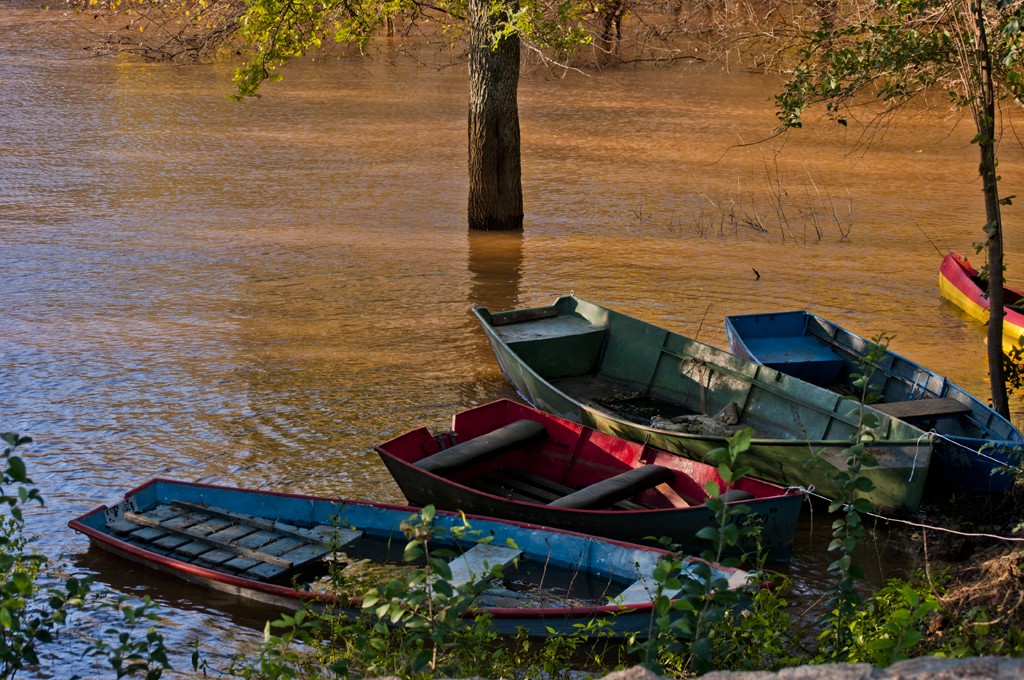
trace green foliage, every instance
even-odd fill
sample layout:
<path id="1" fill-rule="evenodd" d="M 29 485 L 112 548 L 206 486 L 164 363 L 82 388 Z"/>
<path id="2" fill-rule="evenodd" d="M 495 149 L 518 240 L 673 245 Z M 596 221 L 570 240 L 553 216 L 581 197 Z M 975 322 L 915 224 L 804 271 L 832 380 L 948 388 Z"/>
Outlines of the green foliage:
<path id="1" fill-rule="evenodd" d="M 539 48 L 551 48 L 562 57 L 581 46 L 592 43 L 591 36 L 584 23 L 585 18 L 594 11 L 590 4 L 565 1 L 555 3 L 539 2 L 535 0 L 521 0 L 507 3 L 499 0 L 491 3 L 492 15 L 496 17 L 494 36 L 494 44 L 505 38 L 517 37 Z"/>
<path id="2" fill-rule="evenodd" d="M 716 571 L 713 564 L 736 565 L 740 558 L 723 558 L 726 551 L 739 545 L 742 539 L 757 535 L 758 527 L 739 521 L 752 511 L 748 505 L 729 505 L 719 497 L 722 491 L 714 482 L 709 482 L 707 506 L 714 514 L 714 523 L 701 529 L 698 536 L 709 541 L 713 547 L 704 552 L 700 561 L 690 561 L 674 554 L 659 561 L 654 576 L 656 587 L 653 598 L 654 610 L 651 635 L 646 641 L 634 644 L 633 651 L 640 653 L 644 665 L 659 673 L 705 672 L 713 668 L 716 653 L 713 642 L 717 628 L 747 594 L 728 588 L 728 580 Z M 750 469 L 737 463 L 740 454 L 749 449 L 753 431 L 745 427 L 728 439 L 726 446 L 708 453 L 705 460 L 716 465 L 723 482 L 730 486 L 750 473 Z"/>
<path id="3" fill-rule="evenodd" d="M 238 98 L 257 95 L 259 87 L 265 80 L 280 80 L 278 68 L 289 61 L 321 46 L 327 41 L 356 44 L 361 51 L 373 36 L 395 16 L 404 12 L 413 17 L 418 16 L 419 6 L 411 0 L 355 0 L 351 1 L 327 0 L 323 2 L 293 2 L 289 0 L 251 0 L 239 24 L 239 35 L 255 50 L 252 59 L 236 70 L 235 77 Z"/>
<path id="4" fill-rule="evenodd" d="M 0 475 L 0 505 L 6 509 L 0 518 L 0 677 L 12 678 L 20 671 L 39 665 L 44 646 L 55 642 L 70 613 L 86 606 L 92 580 L 69 577 L 61 584 L 45 589 L 40 585 L 43 580 L 53 580 L 48 571 L 49 561 L 45 556 L 30 551 L 24 523 L 23 508 L 29 503 L 43 505 L 43 498 L 28 476 L 25 462 L 14 450 L 32 442 L 30 437 L 8 432 L 0 434 L 3 444 L 3 471 Z M 162 636 L 151 626 L 141 640 L 134 636 L 134 624 L 143 619 L 153 619 L 152 605 L 148 599 L 141 606 L 121 608 L 125 627 L 109 627 L 104 633 L 116 636 L 117 643 L 109 644 L 100 639 L 91 641 L 85 654 L 107 657 L 118 677 L 141 675 L 154 680 L 169 666 Z"/>
<path id="5" fill-rule="evenodd" d="M 726 610 L 722 619 L 714 625 L 710 633 L 711 648 L 714 655 L 713 664 L 715 668 L 737 671 L 765 671 L 800 665 L 807 661 L 793 637 L 793 620 L 788 610 L 789 604 L 782 594 L 789 589 L 789 579 L 781 575 L 773 575 L 771 583 L 753 590 L 749 601 L 745 606 Z"/>
<path id="6" fill-rule="evenodd" d="M 826 593 L 826 612 L 823 618 L 819 654 L 827 661 L 844 662 L 849 659 L 853 645 L 851 624 L 861 600 L 856 584 L 865 574 L 852 558 L 857 545 L 866 532 L 862 516 L 874 510 L 873 503 L 861 494 L 874 490 L 874 483 L 862 474 L 865 467 L 873 467 L 878 464 L 867 448 L 875 439 L 874 432 L 878 425 L 877 416 L 861 408 L 857 439 L 844 451 L 846 467 L 832 476 L 841 493 L 829 505 L 829 513 L 840 513 L 832 524 L 832 540 L 827 550 L 838 555 L 827 568 L 838 577 L 835 586 Z M 854 388 L 859 390 L 860 403 L 867 404 L 876 401 L 879 395 L 873 391 L 874 368 L 885 355 L 891 335 L 881 334 L 873 338 L 868 351 L 858 363 L 857 371 L 852 375 Z"/>
<path id="7" fill-rule="evenodd" d="M 0 517 L 0 624 L 0 677 L 14 677 L 17 672 L 38 664 L 42 647 L 55 641 L 56 632 L 65 623 L 68 612 L 81 605 L 88 591 L 88 583 L 71 577 L 61 586 L 42 591 L 39 581 L 48 562 L 44 556 L 29 551 L 24 529 L 23 507 L 28 503 L 43 504 L 43 499 L 28 477 L 25 462 L 14 450 L 32 442 L 31 438 L 8 432 L 0 434 L 3 444 L 3 471 L 0 477 L 0 504 L 5 508 Z"/>
<path id="8" fill-rule="evenodd" d="M 256 96 L 263 82 L 280 80 L 278 69 L 289 61 L 331 42 L 356 45 L 362 53 L 370 41 L 399 16 L 412 22 L 422 18 L 428 6 L 411 0 L 326 0 L 322 2 L 294 2 L 282 0 L 250 0 L 245 13 L 239 21 L 239 34 L 252 49 L 251 58 L 235 72 L 236 98 Z M 575 0 L 561 0 L 551 3 L 534 0 L 468 0 L 486 4 L 492 27 L 491 41 L 495 45 L 505 39 L 521 39 L 541 49 L 551 49 L 562 55 L 591 41 L 583 23 L 584 17 L 594 9 L 589 5 Z M 444 35 L 457 36 L 464 34 L 468 8 L 467 0 L 444 0 L 429 6 L 430 18 Z"/>
<path id="9" fill-rule="evenodd" d="M 916 587 L 908 581 L 892 580 L 871 597 L 865 605 L 851 616 L 848 623 L 851 636 L 847 659 L 851 663 L 869 663 L 881 667 L 926 653 L 925 637 L 927 628 L 942 609 L 935 594 L 923 587 Z"/>
<path id="10" fill-rule="evenodd" d="M 975 28 L 971 2 L 960 0 L 878 0 L 857 5 L 856 11 L 837 11 L 820 17 L 820 23 L 801 37 L 798 63 L 782 92 L 776 97 L 777 115 L 784 128 L 800 127 L 803 111 L 817 103 L 825 102 L 828 116 L 844 125 L 851 106 L 869 99 L 882 103 L 884 111 L 892 111 L 910 99 L 936 86 L 945 90 L 956 108 L 971 108 L 978 93 L 973 83 L 977 71 L 976 52 L 963 46 L 974 46 Z M 1020 11 L 1019 4 L 986 2 L 984 16 L 988 26 L 988 44 L 994 67 L 993 77 L 1006 96 L 1016 99 L 1021 93 L 1022 77 Z"/>
<path id="11" fill-rule="evenodd" d="M 102 638 L 91 641 L 85 655 L 106 657 L 118 678 L 139 676 L 151 680 L 162 678 L 163 671 L 171 668 L 162 634 L 154 627 L 158 617 L 157 608 L 149 597 L 145 596 L 140 604 L 131 604 L 126 597 L 119 597 L 115 603 L 105 603 L 99 607 L 119 612 L 121 619 L 120 624 L 108 626 L 104 633 L 116 641 L 113 645 Z"/>
<path id="12" fill-rule="evenodd" d="M 404 561 L 422 563 L 424 568 L 397 572 L 396 576 L 359 594 L 360 612 L 348 610 L 351 592 L 336 590 L 342 605 L 323 611 L 305 611 L 267 624 L 264 645 L 254 660 L 237 660 L 232 672 L 247 678 L 298 678 L 315 671 L 319 675 L 343 677 L 362 676 L 398 676 L 403 678 L 460 677 L 489 674 L 504 664 L 513 673 L 508 654 L 499 644 L 488 614 L 470 611 L 475 598 L 501 573 L 497 568 L 468 584 L 452 586 L 449 560 L 456 556 L 451 550 L 438 548 L 438 540 L 449 535 L 458 539 L 479 538 L 466 520 L 448 529 L 435 524 L 435 507 L 427 506 L 400 525 L 407 541 L 403 555 Z M 574 643 L 562 641 L 545 651 L 549 668 L 563 661 L 574 649 Z M 341 572 L 334 578 L 335 588 L 347 588 Z M 518 650 L 530 649 L 525 635 L 519 642 Z M 521 656 L 516 663 L 526 664 Z"/>

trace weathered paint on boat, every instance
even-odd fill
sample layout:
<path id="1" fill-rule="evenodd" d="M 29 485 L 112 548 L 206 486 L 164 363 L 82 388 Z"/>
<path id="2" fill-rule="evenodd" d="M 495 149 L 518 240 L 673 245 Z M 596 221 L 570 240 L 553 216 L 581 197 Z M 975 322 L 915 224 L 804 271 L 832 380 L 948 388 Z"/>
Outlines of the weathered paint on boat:
<path id="1" fill-rule="evenodd" d="M 409 502 L 551 526 L 633 542 L 655 541 L 666 536 L 686 552 L 699 554 L 712 546 L 696 534 L 714 521 L 714 513 L 707 509 L 705 485 L 713 481 L 722 492 L 732 491 L 761 523 L 759 542 L 769 560 L 788 561 L 804 494 L 753 478 L 744 478 L 731 487 L 724 483 L 715 467 L 662 451 L 645 444 L 623 440 L 509 400 L 500 400 L 454 414 L 451 431 L 435 435 L 426 428 L 418 428 L 375 447 Z M 621 507 L 608 503 L 593 508 L 547 506 L 582 488 L 590 488 L 638 468 L 655 469 L 650 466 L 671 470 L 670 489 L 655 485 L 655 478 Z M 441 451 L 456 451 L 453 445 L 479 442 L 523 420 L 543 424 L 542 436 L 476 447 L 472 458 L 434 471 L 420 467 Z M 679 496 L 689 499 L 690 507 L 679 507 Z M 750 551 L 757 546 L 747 543 L 743 548 Z"/>
<path id="2" fill-rule="evenodd" d="M 783 312 L 728 316 L 724 321 L 730 348 L 735 353 L 815 384 L 847 394 L 855 394 L 852 375 L 872 371 L 871 391 L 880 396 L 877 404 L 897 404 L 919 401 L 926 406 L 929 400 L 953 400 L 964 407 L 959 413 L 928 413 L 926 409 L 912 420 L 913 425 L 938 432 L 928 479 L 944 481 L 969 492 L 1005 491 L 1013 485 L 1013 476 L 995 471 L 1009 464 L 1015 464 L 1024 448 L 1024 435 L 1006 419 L 980 400 L 944 377 L 888 349 L 869 367 L 864 366 L 868 355 L 876 344 L 828 320 L 806 311 Z"/>
<path id="3" fill-rule="evenodd" d="M 299 576 L 294 570 L 282 571 L 269 581 L 254 577 L 245 565 L 228 572 L 227 566 L 249 558 L 212 556 L 216 550 L 197 538 L 189 542 L 170 543 L 186 524 L 179 517 L 160 524 L 137 530 L 155 532 L 142 536 L 126 534 L 119 527 L 129 515 L 136 521 L 166 506 L 210 509 L 211 517 L 245 517 L 236 524 L 270 523 L 275 526 L 235 540 L 235 549 L 277 555 L 278 561 L 306 548 L 300 540 L 286 551 L 272 547 L 300 535 L 317 535 L 321 545 L 331 531 L 349 531 L 343 550 L 358 556 L 362 540 L 395 548 L 399 560 L 406 541 L 399 524 L 419 512 L 416 508 L 356 501 L 260 491 L 159 479 L 154 479 L 133 490 L 112 507 L 101 506 L 70 522 L 68 526 L 88 536 L 94 545 L 125 558 L 193 583 L 290 610 L 329 603 L 350 607 L 350 615 L 358 613 L 358 592 L 344 602 L 325 592 L 297 589 L 293 580 Z M 577 626 L 596 621 L 607 625 L 601 629 L 619 634 L 647 634 L 653 607 L 643 586 L 654 583 L 651 575 L 664 550 L 528 524 L 467 515 L 472 531 L 463 539 L 439 538 L 434 545 L 466 554 L 476 546 L 476 536 L 489 536 L 493 546 L 504 546 L 511 540 L 521 555 L 514 566 L 505 570 L 505 577 L 514 578 L 520 574 L 541 573 L 553 581 L 557 570 L 566 571 L 566 583 L 575 584 L 593 578 L 599 604 L 534 607 L 509 605 L 499 592 L 487 591 L 480 597 L 499 604 L 478 607 L 492 615 L 494 629 L 501 634 L 515 634 L 520 628 L 537 637 L 575 632 Z M 716 572 L 729 580 L 730 588 L 742 588 L 748 580 L 745 571 L 715 565 Z M 460 514 L 437 511 L 435 526 L 450 528 L 463 525 Z M 210 517 L 203 516 L 203 524 L 189 526 L 190 536 L 210 530 Z M 629 592 L 620 602 L 615 599 L 620 590 Z M 259 563 L 254 569 L 266 569 L 267 564 Z M 233 530 L 228 526 L 214 537 Z"/>
<path id="4" fill-rule="evenodd" d="M 984 324 L 988 323 L 990 311 L 990 304 L 987 294 L 987 283 L 981 279 L 978 272 L 960 252 L 950 252 L 943 258 L 939 273 L 939 287 L 941 294 L 972 317 Z M 1004 286 L 1003 350 L 1008 353 L 1015 348 L 1023 347 L 1022 338 L 1024 334 L 1024 313 L 1009 307 L 1024 300 L 1024 291 L 1010 286 Z"/>
<path id="5" fill-rule="evenodd" d="M 714 414 L 733 403 L 739 408 L 740 422 L 757 432 L 742 462 L 750 466 L 756 476 L 782 484 L 806 487 L 827 498 L 842 497 L 834 476 L 847 468 L 845 451 L 857 435 L 862 411 L 860 404 L 754 362 L 570 295 L 560 297 L 549 307 L 491 313 L 484 306 L 472 309 L 482 324 L 502 372 L 528 403 L 538 408 L 613 435 L 700 460 L 708 452 L 725 444 L 724 437 L 678 432 L 653 426 L 646 414 L 628 413 L 630 401 L 648 403 L 658 415 L 669 418 L 685 413 Z M 865 406 L 862 412 L 874 414 L 878 422 L 867 448 L 879 465 L 863 470 L 876 489 L 860 493 L 884 512 L 914 511 L 919 505 L 930 461 L 932 441 L 921 429 Z"/>

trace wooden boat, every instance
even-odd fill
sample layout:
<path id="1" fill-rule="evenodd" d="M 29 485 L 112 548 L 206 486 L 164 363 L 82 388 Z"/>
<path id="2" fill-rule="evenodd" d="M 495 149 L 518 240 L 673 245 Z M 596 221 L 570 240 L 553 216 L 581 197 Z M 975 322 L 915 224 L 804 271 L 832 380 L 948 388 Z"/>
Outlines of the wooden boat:
<path id="1" fill-rule="evenodd" d="M 110 507 L 101 506 L 68 523 L 101 548 L 144 565 L 197 584 L 292 610 L 329 603 L 358 612 L 359 596 L 374 586 L 370 582 L 358 592 L 339 596 L 317 586 L 329 560 L 352 567 L 366 560 L 390 565 L 385 579 L 393 578 L 407 541 L 399 525 L 420 510 L 408 507 L 154 479 L 127 493 L 124 500 Z M 520 627 L 537 636 L 574 632 L 574 625 L 604 619 L 609 630 L 622 634 L 645 634 L 652 615 L 652 573 L 664 550 L 527 524 L 467 515 L 472 531 L 458 538 L 455 531 L 435 539 L 434 548 L 447 548 L 459 555 L 450 563 L 453 586 L 484 577 L 492 566 L 502 566 L 504 577 L 476 599 L 475 609 L 490 613 L 496 632 L 513 635 Z M 744 587 L 748 575 L 740 570 L 715 566 L 715 572 L 728 579 L 730 589 Z M 437 511 L 433 526 L 448 529 L 463 525 L 460 514 Z M 476 542 L 479 536 L 490 537 L 490 542 Z"/>
<path id="2" fill-rule="evenodd" d="M 715 520 L 706 505 L 706 483 L 715 482 L 727 502 L 746 504 L 761 524 L 760 540 L 768 560 L 788 561 L 804 494 L 753 478 L 744 478 L 730 488 L 724 483 L 715 467 L 655 449 L 648 445 L 622 440 L 504 398 L 454 415 L 451 430 L 435 436 L 423 426 L 374 447 L 409 502 L 546 525 L 638 543 L 668 537 L 685 552 L 698 554 L 712 546 L 696 534 Z M 741 547 L 751 552 L 757 545 L 749 542 Z"/>
<path id="3" fill-rule="evenodd" d="M 694 431 L 694 424 L 733 420 L 756 431 L 750 449 L 741 457 L 757 477 L 783 484 L 808 488 L 829 499 L 842 497 L 834 476 L 847 469 L 847 449 L 860 432 L 861 406 L 829 391 L 724 351 L 570 295 L 560 297 L 550 306 L 493 313 L 481 306 L 473 310 L 483 326 L 502 372 L 529 404 L 556 415 L 617 436 L 696 459 L 725 443 L 725 435 Z M 883 512 L 914 511 L 919 505 L 931 456 L 932 441 L 921 429 L 864 406 L 879 422 L 867 447 L 879 464 L 862 472 L 875 483 L 873 492 L 859 492 Z"/>
<path id="4" fill-rule="evenodd" d="M 939 273 L 939 288 L 942 295 L 977 320 L 985 324 L 989 321 L 990 305 L 988 294 L 988 282 L 980 277 L 979 272 L 971 265 L 965 256 L 957 252 L 950 252 L 943 258 Z M 1014 348 L 1024 347 L 1024 311 L 1017 307 L 1024 307 L 1024 291 L 1008 286 L 1004 286 L 1003 349 L 1007 354 Z"/>
<path id="5" fill-rule="evenodd" d="M 868 368 L 863 364 L 876 344 L 808 311 L 727 316 L 725 322 L 730 349 L 735 353 L 799 378 L 844 394 L 857 394 L 851 375 L 873 371 L 870 390 L 880 396 L 874 408 L 941 435 L 935 440 L 930 475 L 969 492 L 1005 491 L 1013 484 L 1013 476 L 994 471 L 1017 460 L 1024 449 L 1024 435 L 1007 420 L 986 404 L 947 379 L 888 349 Z"/>

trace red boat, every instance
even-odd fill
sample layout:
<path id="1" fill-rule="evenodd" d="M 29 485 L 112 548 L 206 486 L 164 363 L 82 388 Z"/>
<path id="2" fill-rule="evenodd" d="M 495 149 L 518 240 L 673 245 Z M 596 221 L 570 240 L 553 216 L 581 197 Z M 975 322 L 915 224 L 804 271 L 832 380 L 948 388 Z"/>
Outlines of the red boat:
<path id="1" fill-rule="evenodd" d="M 978 271 L 970 264 L 965 256 L 957 252 L 951 252 L 944 257 L 940 267 L 939 284 L 941 294 L 980 322 L 987 323 L 989 319 L 988 281 L 981 279 Z M 1004 352 L 1009 353 L 1013 348 L 1024 347 L 1021 339 L 1024 334 L 1024 313 L 1014 307 L 1024 302 L 1024 291 L 1008 286 L 1003 286 L 1004 297 L 1003 344 Z"/>
<path id="2" fill-rule="evenodd" d="M 422 427 L 374 447 L 410 503 L 528 522 L 633 542 L 652 542 L 666 536 L 687 552 L 698 552 L 710 546 L 696 534 L 715 519 L 706 505 L 705 485 L 715 481 L 727 502 L 747 504 L 762 524 L 760 540 L 769 560 L 788 561 L 804 493 L 752 478 L 741 479 L 731 488 L 723 482 L 715 467 L 602 433 L 509 400 L 500 400 L 455 414 L 451 432 L 436 435 Z"/>

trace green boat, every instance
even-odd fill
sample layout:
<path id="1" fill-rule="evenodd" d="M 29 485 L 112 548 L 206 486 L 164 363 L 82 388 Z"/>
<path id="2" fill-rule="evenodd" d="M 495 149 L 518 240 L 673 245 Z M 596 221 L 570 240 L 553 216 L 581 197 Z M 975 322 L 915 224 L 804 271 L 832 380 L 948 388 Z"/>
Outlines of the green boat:
<path id="1" fill-rule="evenodd" d="M 525 400 L 539 409 L 625 439 L 642 442 L 696 460 L 724 444 L 728 435 L 740 426 L 753 428 L 755 435 L 741 462 L 751 467 L 757 477 L 807 490 L 831 500 L 842 495 L 833 477 L 846 468 L 847 450 L 859 433 L 863 413 L 873 413 L 878 423 L 865 442 L 878 464 L 862 471 L 874 484 L 874 490 L 860 493 L 881 512 L 900 513 L 914 512 L 920 504 L 932 450 L 932 439 L 921 429 L 835 393 L 741 357 L 570 295 L 557 298 L 552 306 L 495 312 L 479 306 L 472 310 L 482 324 L 502 372 Z"/>

